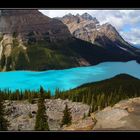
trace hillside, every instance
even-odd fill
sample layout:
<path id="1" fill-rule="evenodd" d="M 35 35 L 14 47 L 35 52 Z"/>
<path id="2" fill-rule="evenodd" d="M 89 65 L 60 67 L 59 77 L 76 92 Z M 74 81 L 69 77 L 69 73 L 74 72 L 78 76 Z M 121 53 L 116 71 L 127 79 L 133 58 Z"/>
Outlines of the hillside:
<path id="1" fill-rule="evenodd" d="M 109 106 L 102 110 L 91 114 L 91 117 L 96 120 L 96 124 L 93 129 L 94 130 L 111 130 L 115 131 L 120 130 L 121 132 L 121 130 L 125 131 L 129 130 L 134 131 L 132 130 L 139 131 L 140 129 L 140 123 L 139 119 L 140 115 L 140 99 L 139 97 L 137 98 L 132 98 L 127 100 L 123 100 L 119 102 L 112 107 Z"/>
<path id="2" fill-rule="evenodd" d="M 90 114 L 90 117 L 86 117 L 85 119 L 77 121 L 76 123 L 71 124 L 71 125 L 64 128 L 64 130 L 74 131 L 78 130 L 93 131 L 139 131 L 140 129 L 140 123 L 139 119 L 140 115 L 140 99 L 139 97 L 137 98 L 133 98 L 125 100 L 122 100 L 114 105 L 113 107 L 109 106 L 103 109 Z M 88 121 L 91 120 L 88 118 L 92 118 L 92 121 Z"/>
<path id="3" fill-rule="evenodd" d="M 73 40 L 69 31 L 67 28 L 61 21 L 47 17 L 37 10 L 1 10 L 0 23 L 0 61 L 1 71 L 18 70 L 35 70 L 37 71 L 42 70 L 62 68 L 73 67 L 79 66 L 79 64 L 78 60 L 79 56 L 68 47 L 67 47 L 69 43 Z"/>
<path id="4" fill-rule="evenodd" d="M 131 90 L 132 88 L 132 92 L 134 90 L 133 86 L 135 85 L 137 88 L 135 89 L 139 89 L 138 86 L 140 83 L 140 79 L 139 79 L 127 74 L 121 74 L 117 75 L 113 77 L 102 81 L 91 83 L 85 84 L 77 88 L 77 89 L 88 88 L 88 87 L 91 88 L 99 88 L 103 90 L 108 90 L 106 89 L 110 90 L 114 89 L 114 90 L 120 87 L 120 85 L 123 89 L 124 87 L 124 91 L 126 88 L 126 90 L 130 88 Z"/>
<path id="5" fill-rule="evenodd" d="M 50 18 L 44 15 L 37 10 L 1 10 L 0 13 L 0 71 L 22 70 L 26 70 L 41 71 L 52 69 L 62 69 L 81 66 L 85 66 L 94 65 L 102 62 L 109 61 L 121 61 L 138 60 L 139 63 L 139 50 L 131 46 L 123 40 L 114 28 L 110 25 L 103 25 L 103 31 L 99 39 L 96 38 L 98 41 L 94 43 L 86 39 L 81 38 L 73 35 L 70 28 L 64 23 L 58 19 Z M 97 22 L 94 18 L 88 19 L 85 14 L 82 17 L 87 26 L 89 22 L 97 24 Z M 121 40 L 122 44 L 120 42 L 116 42 L 111 40 L 114 36 Z M 91 32 L 96 33 L 92 25 L 87 27 L 94 31 Z M 104 39 L 104 32 L 107 32 L 108 37 L 106 35 Z M 82 24 L 79 20 L 80 27 L 83 26 L 83 21 Z M 77 29 L 77 23 L 73 22 L 73 23 Z M 85 38 L 88 36 L 82 33 Z M 89 37 L 94 36 L 91 33 Z"/>
<path id="6" fill-rule="evenodd" d="M 83 85 L 74 89 L 67 91 L 62 94 L 58 95 L 62 98 L 68 98 L 72 100 L 73 101 L 82 102 L 90 105 L 91 107 L 91 112 L 98 110 L 99 106 L 100 108 L 100 109 L 105 107 L 107 106 L 111 106 L 120 101 L 121 100 L 140 96 L 140 79 L 138 79 L 129 75 L 125 74 L 121 74 L 112 78 L 97 82 L 86 84 Z"/>
<path id="7" fill-rule="evenodd" d="M 68 101 L 70 100 L 52 99 L 46 99 L 45 101 L 45 105 L 47 109 L 46 114 L 47 112 L 49 126 L 51 131 L 80 131 L 78 130 L 91 131 L 102 130 L 106 131 L 111 130 L 115 131 L 120 130 L 140 130 L 140 124 L 139 119 L 140 115 L 139 111 L 140 105 L 140 98 L 130 98 L 132 99 L 123 100 L 119 102 L 113 106 L 108 106 L 102 110 L 101 110 L 91 113 L 88 115 L 89 106 L 81 103 L 74 102 Z M 37 109 L 37 103 L 31 104 L 26 100 L 18 101 L 12 101 L 6 100 L 5 103 L 7 116 L 5 117 L 9 120 L 10 124 L 10 125 L 8 129 L 10 131 L 34 131 L 35 120 Z M 60 127 L 60 123 L 62 119 L 64 107 L 65 107 L 65 103 L 69 103 L 68 104 L 71 109 L 72 117 L 72 124 L 68 126 Z"/>

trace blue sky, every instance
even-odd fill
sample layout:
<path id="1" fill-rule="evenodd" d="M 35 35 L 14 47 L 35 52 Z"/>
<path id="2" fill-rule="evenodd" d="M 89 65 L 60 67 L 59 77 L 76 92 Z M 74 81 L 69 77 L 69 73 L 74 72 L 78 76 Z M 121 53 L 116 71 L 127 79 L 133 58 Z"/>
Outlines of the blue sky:
<path id="1" fill-rule="evenodd" d="M 74 15 L 78 14 L 82 14 L 86 12 L 90 14 L 94 17 L 95 17 L 99 20 L 100 24 L 102 24 L 108 22 L 112 24 L 118 31 L 125 40 L 134 44 L 140 44 L 140 10 L 40 10 L 42 13 L 52 18 L 55 17 L 61 17 L 69 13 L 73 14 Z"/>
<path id="2" fill-rule="evenodd" d="M 127 32 L 126 33 L 131 31 L 132 26 L 130 24 L 126 24 L 122 29 L 123 32 Z"/>

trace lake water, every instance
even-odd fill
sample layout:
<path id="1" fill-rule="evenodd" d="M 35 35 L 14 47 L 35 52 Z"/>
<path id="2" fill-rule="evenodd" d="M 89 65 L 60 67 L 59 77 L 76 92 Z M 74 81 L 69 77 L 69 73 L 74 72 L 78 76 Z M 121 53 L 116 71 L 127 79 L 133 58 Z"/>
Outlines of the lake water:
<path id="1" fill-rule="evenodd" d="M 136 63 L 136 61 L 130 61 L 128 62 L 106 62 L 98 64 L 99 65 L 84 67 L 79 67 L 70 69 L 60 70 L 52 70 L 41 72 L 21 71 L 4 72 L 0 72 L 0 89 L 9 89 L 13 91 L 17 89 L 22 90 L 28 89 L 33 90 L 38 90 L 40 86 L 43 86 L 46 90 L 50 89 L 53 93 L 57 87 L 61 90 L 66 90 L 74 88 L 81 85 L 85 83 L 98 81 L 106 79 L 114 76 L 118 74 L 123 73 L 129 74 L 140 79 L 140 64 Z"/>

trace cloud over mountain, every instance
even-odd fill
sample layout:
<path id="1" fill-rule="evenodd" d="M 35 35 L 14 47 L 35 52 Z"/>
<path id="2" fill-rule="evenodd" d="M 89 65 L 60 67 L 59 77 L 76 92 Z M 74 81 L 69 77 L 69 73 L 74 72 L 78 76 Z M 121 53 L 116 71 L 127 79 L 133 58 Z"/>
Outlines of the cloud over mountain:
<path id="1" fill-rule="evenodd" d="M 134 43 L 139 44 L 140 42 L 138 38 L 140 38 L 139 29 L 140 31 L 140 10 L 41 10 L 44 14 L 49 16 L 52 17 L 61 17 L 69 13 L 76 15 L 77 13 L 82 14 L 86 12 L 90 14 L 98 19 L 100 23 L 104 23 L 108 22 L 114 26 L 124 38 L 125 39 L 130 42 Z"/>

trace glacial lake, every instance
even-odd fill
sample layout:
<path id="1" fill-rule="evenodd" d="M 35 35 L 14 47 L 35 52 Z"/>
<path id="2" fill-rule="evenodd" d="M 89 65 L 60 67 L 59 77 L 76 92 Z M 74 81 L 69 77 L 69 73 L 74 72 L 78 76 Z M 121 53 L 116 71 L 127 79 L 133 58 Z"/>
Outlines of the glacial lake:
<path id="1" fill-rule="evenodd" d="M 0 72 L 0 89 L 4 90 L 5 89 L 9 89 L 13 91 L 17 89 L 22 90 L 28 89 L 33 90 L 38 90 L 42 85 L 46 90 L 50 89 L 52 93 L 52 95 L 57 87 L 61 90 L 66 90 L 74 88 L 83 84 L 86 83 L 98 81 L 113 77 L 114 76 L 118 74 L 123 73 L 129 74 L 140 79 L 140 64 L 139 64 L 135 61 L 130 61 L 128 62 L 106 62 L 98 64 L 99 65 L 84 67 L 80 67 L 68 69 L 60 70 L 50 70 L 41 72 L 23 71 L 22 71 Z"/>

